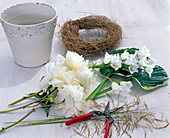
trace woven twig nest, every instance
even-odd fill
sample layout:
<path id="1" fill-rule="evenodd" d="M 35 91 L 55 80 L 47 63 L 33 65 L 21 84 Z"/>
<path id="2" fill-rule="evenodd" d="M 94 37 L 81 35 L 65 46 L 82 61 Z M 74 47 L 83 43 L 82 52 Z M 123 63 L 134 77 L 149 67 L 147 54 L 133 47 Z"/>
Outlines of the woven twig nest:
<path id="1" fill-rule="evenodd" d="M 61 28 L 61 32 L 62 40 L 64 44 L 67 48 L 69 50 L 74 51 L 82 55 L 87 56 L 92 56 L 98 54 L 99 54 L 102 52 L 112 50 L 118 46 L 122 38 L 122 30 L 120 26 L 114 22 L 113 22 L 106 17 L 104 16 L 86 16 L 88 17 L 81 18 L 77 20 L 72 21 L 72 20 L 67 21 Z M 105 31 L 106 32 L 106 36 L 100 39 L 84 40 L 83 38 L 79 37 L 79 30 L 81 30 L 82 29 L 88 30 L 93 29 L 101 29 Z"/>

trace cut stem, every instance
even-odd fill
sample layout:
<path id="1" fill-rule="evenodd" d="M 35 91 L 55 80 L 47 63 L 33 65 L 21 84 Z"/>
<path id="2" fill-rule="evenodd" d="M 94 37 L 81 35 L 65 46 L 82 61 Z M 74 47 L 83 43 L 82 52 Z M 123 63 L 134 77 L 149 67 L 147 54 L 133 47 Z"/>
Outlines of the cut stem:
<path id="1" fill-rule="evenodd" d="M 51 93 L 46 95 L 43 97 L 32 102 L 20 107 L 16 108 L 10 110 L 0 111 L 0 113 L 5 113 L 15 111 L 20 109 L 24 109 L 24 108 L 28 107 L 28 106 L 38 102 L 42 100 L 48 96 L 56 90 L 55 88 Z"/>
<path id="2" fill-rule="evenodd" d="M 52 104 L 39 107 L 35 108 L 34 108 L 23 117 L 19 120 L 16 122 L 15 122 L 12 124 L 6 127 L 4 127 L 0 130 L 0 134 L 1 133 L 6 130 L 14 126 L 19 123 L 27 117 L 33 112 L 34 112 L 39 109 L 44 107 L 49 106 L 60 104 L 61 103 L 56 103 L 58 104 Z"/>
<path id="3" fill-rule="evenodd" d="M 4 127 L 0 130 L 0 134 L 1 133 L 6 130 L 14 126 L 19 123 L 23 120 L 33 112 L 35 112 L 36 108 L 35 110 L 34 108 L 29 112 L 22 118 L 16 122 L 6 127 Z"/>
<path id="4" fill-rule="evenodd" d="M 97 93 L 94 98 L 99 97 L 101 95 L 106 93 L 107 92 L 111 91 L 112 89 L 112 87 L 110 87 L 106 89 Z"/>
<path id="5" fill-rule="evenodd" d="M 22 101 L 37 95 L 42 92 L 44 91 L 42 90 L 39 91 L 33 94 L 26 96 L 23 97 L 19 99 L 18 100 L 13 102 L 8 105 L 9 106 L 14 105 Z"/>
<path id="6" fill-rule="evenodd" d="M 90 98 L 91 100 L 95 98 L 96 95 L 103 85 L 108 81 L 108 76 L 109 78 L 112 74 L 113 72 L 113 68 L 109 73 L 104 79 L 96 88 L 86 99 L 87 102 Z"/>

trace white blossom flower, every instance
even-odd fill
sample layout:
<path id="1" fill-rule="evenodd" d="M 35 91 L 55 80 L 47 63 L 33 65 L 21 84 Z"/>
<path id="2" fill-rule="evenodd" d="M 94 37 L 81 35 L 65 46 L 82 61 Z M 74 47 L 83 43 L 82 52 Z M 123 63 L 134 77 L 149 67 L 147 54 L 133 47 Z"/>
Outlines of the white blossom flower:
<path id="1" fill-rule="evenodd" d="M 148 65 L 153 68 L 155 67 L 157 60 L 151 57 L 148 57 Z"/>
<path id="2" fill-rule="evenodd" d="M 112 92 L 116 93 L 114 94 L 119 94 L 119 92 L 123 90 L 118 83 L 114 82 L 113 81 L 111 87 L 112 85 Z"/>
<path id="3" fill-rule="evenodd" d="M 145 57 L 144 57 L 140 59 L 138 63 L 142 68 L 147 66 L 148 64 L 147 58 Z"/>
<path id="4" fill-rule="evenodd" d="M 143 46 L 142 49 L 141 48 L 138 52 L 138 56 L 142 58 L 143 57 L 150 57 L 151 56 L 149 48 L 148 50 L 146 46 Z"/>
<path id="5" fill-rule="evenodd" d="M 136 65 L 138 63 L 137 52 L 134 53 L 136 54 L 130 54 L 127 58 L 124 63 L 127 65 Z"/>
<path id="6" fill-rule="evenodd" d="M 111 61 L 112 55 L 111 55 L 106 52 L 105 55 L 104 59 L 104 63 L 107 64 Z"/>
<path id="7" fill-rule="evenodd" d="M 139 71 L 138 70 L 139 65 L 138 64 L 134 64 L 134 65 L 129 66 L 129 70 L 132 75 L 134 73 Z"/>
<path id="8" fill-rule="evenodd" d="M 120 85 L 123 90 L 123 92 L 130 92 L 131 91 L 130 88 L 134 85 L 130 82 L 132 81 L 124 82 L 126 81 L 122 81 L 121 80 Z"/>
<path id="9" fill-rule="evenodd" d="M 97 66 L 98 65 L 102 64 L 102 61 L 100 57 L 99 59 L 94 62 Z"/>
<path id="10" fill-rule="evenodd" d="M 116 54 L 112 56 L 111 59 L 111 68 L 112 66 L 115 70 L 119 70 L 117 69 L 121 68 L 122 62 L 120 58 L 119 54 Z"/>
<path id="11" fill-rule="evenodd" d="M 129 56 L 130 55 L 127 51 L 126 49 L 121 55 L 121 59 L 124 60 L 126 60 Z"/>

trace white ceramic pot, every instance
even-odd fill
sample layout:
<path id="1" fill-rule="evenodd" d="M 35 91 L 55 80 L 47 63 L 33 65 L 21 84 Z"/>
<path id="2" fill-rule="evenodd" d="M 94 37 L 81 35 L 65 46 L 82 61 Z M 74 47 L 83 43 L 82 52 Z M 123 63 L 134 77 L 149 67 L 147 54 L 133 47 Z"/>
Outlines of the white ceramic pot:
<path id="1" fill-rule="evenodd" d="M 52 43 L 53 36 L 56 25 L 56 18 L 57 20 L 56 11 L 50 6 L 45 4 L 39 3 L 23 3 L 9 8 L 2 13 L 0 19 L 6 35 L 13 54 L 15 62 L 19 65 L 21 66 L 28 67 L 35 67 L 40 66 L 48 62 L 50 59 Z"/>

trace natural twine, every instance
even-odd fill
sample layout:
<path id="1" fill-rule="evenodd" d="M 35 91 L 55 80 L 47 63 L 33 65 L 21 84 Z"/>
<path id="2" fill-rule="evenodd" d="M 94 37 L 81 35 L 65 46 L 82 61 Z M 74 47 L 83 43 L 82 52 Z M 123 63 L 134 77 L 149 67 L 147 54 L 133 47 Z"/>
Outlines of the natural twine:
<path id="1" fill-rule="evenodd" d="M 87 56 L 92 56 L 98 54 L 99 54 L 102 52 L 112 50 L 116 48 L 119 44 L 122 38 L 122 30 L 120 26 L 114 22 L 108 19 L 107 17 L 103 16 L 86 16 L 88 17 L 81 18 L 77 20 L 72 21 L 72 20 L 67 21 L 61 28 L 61 34 L 62 40 L 64 44 L 68 50 L 74 51 L 82 55 Z M 81 30 L 82 29 L 88 30 L 93 29 L 101 29 L 106 32 L 106 36 L 100 39 L 84 40 L 82 39 L 84 38 L 79 37 L 79 30 Z"/>

